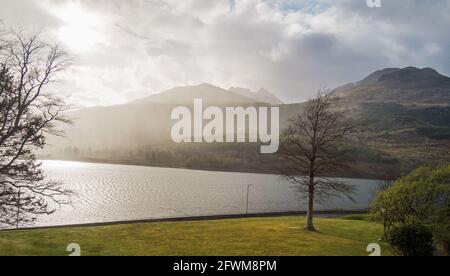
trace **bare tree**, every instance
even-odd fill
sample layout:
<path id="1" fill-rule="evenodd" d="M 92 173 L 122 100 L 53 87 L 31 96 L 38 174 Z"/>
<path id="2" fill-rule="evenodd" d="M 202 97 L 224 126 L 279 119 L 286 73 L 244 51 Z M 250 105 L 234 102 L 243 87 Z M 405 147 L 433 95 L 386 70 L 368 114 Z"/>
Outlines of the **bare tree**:
<path id="1" fill-rule="evenodd" d="M 17 226 L 19 222 L 28 223 L 34 221 L 37 215 L 53 213 L 58 204 L 67 203 L 68 191 L 63 189 L 56 183 L 46 182 L 41 167 L 41 163 L 36 160 L 35 151 L 44 147 L 46 143 L 46 135 L 63 135 L 56 128 L 56 122 L 69 123 L 70 121 L 61 114 L 66 108 L 63 101 L 50 91 L 51 85 L 56 79 L 57 75 L 68 67 L 70 60 L 66 52 L 62 51 L 58 46 L 53 46 L 40 41 L 39 35 L 27 35 L 23 32 L 11 33 L 1 35 L 3 43 L 0 47 L 0 223 Z"/>
<path id="2" fill-rule="evenodd" d="M 290 125 L 283 134 L 282 141 L 282 155 L 285 162 L 283 170 L 283 174 L 291 181 L 299 185 L 301 193 L 308 196 L 307 219 L 307 229 L 311 231 L 315 231 L 313 220 L 314 208 L 315 201 L 319 201 L 326 198 L 335 197 L 346 196 L 351 199 L 351 195 L 355 192 L 353 187 L 342 182 L 324 177 L 333 173 L 344 164 L 345 151 L 339 149 L 339 145 L 347 135 L 356 128 L 356 124 L 351 120 L 347 118 L 345 112 L 338 110 L 335 106 L 337 99 L 333 94 L 326 90 L 320 90 L 316 98 L 311 100 L 306 103 L 302 112 L 299 116 L 291 120 Z"/>

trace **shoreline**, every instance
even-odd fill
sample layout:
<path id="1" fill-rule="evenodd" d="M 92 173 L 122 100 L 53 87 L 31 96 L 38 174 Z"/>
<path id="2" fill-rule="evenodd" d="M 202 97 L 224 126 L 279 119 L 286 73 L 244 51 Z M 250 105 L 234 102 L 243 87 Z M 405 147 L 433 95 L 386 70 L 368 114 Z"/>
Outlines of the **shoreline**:
<path id="1" fill-rule="evenodd" d="M 221 169 L 199 168 L 188 168 L 184 167 L 168 166 L 149 165 L 138 162 L 116 161 L 112 161 L 93 159 L 75 159 L 53 158 L 37 156 L 39 161 L 56 161 L 73 162 L 91 164 L 96 164 L 119 165 L 128 166 L 147 167 L 151 168 L 172 169 L 176 169 L 194 171 L 222 172 L 233 173 L 255 174 L 270 175 L 283 176 L 278 173 L 274 172 L 269 172 L 245 170 L 231 170 Z M 322 177 L 337 178 L 358 179 L 377 180 L 381 180 L 375 177 L 369 176 L 361 176 L 331 175 L 325 176 L 319 176 Z"/>
<path id="2" fill-rule="evenodd" d="M 305 216 L 307 211 L 294 211 L 292 212 L 278 212 L 266 213 L 244 214 L 215 215 L 205 216 L 192 216 L 184 217 L 164 218 L 160 218 L 137 220 L 131 220 L 104 222 L 75 224 L 63 225 L 47 226 L 25 227 L 17 229 L 13 228 L 9 228 L 0 229 L 0 232 L 28 231 L 33 230 L 48 230 L 53 229 L 76 228 L 84 228 L 108 226 L 131 224 L 145 224 L 150 223 L 173 222 L 205 221 L 224 220 L 236 219 L 253 218 L 285 217 L 294 216 Z M 314 212 L 316 217 L 325 218 L 334 218 L 349 215 L 367 214 L 368 210 L 343 211 L 338 210 L 334 211 L 318 211 Z"/>

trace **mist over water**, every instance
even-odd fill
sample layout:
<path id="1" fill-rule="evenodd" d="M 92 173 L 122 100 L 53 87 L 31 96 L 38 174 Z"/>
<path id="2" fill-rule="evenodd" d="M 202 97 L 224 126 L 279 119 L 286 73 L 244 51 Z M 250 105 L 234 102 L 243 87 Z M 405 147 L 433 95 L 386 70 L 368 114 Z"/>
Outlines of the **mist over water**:
<path id="1" fill-rule="evenodd" d="M 42 226 L 76 224 L 179 217 L 208 215 L 245 214 L 246 206 L 247 185 L 251 183 L 249 198 L 249 213 L 257 213 L 291 211 L 302 211 L 306 209 L 306 202 L 296 190 L 295 186 L 279 176 L 259 174 L 201 171 L 178 169 L 102 164 L 83 163 L 60 161 L 43 161 L 43 168 L 49 180 L 61 182 L 75 193 L 72 198 L 72 206 L 64 206 L 53 215 L 40 217 L 34 226 Z M 358 210 L 367 208 L 379 181 L 374 180 L 354 179 L 343 179 L 349 184 L 357 186 L 357 193 L 354 203 L 347 199 L 328 200 L 326 204 L 317 204 L 317 210 Z"/>

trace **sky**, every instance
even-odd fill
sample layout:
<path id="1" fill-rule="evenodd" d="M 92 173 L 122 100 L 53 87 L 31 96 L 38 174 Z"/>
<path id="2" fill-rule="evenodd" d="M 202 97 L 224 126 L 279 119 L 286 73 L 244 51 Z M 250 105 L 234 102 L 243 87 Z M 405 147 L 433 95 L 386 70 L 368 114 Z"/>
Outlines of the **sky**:
<path id="1" fill-rule="evenodd" d="M 64 45 L 74 56 L 74 64 L 61 78 L 57 93 L 64 97 L 71 105 L 82 106 L 115 105 L 144 97 L 173 87 L 208 83 L 225 88 L 234 87 L 243 87 L 255 90 L 266 88 L 287 103 L 303 101 L 314 95 L 319 87 L 334 87 L 359 80 L 376 70 L 391 67 L 431 67 L 446 75 L 450 75 L 450 0 L 381 0 L 381 8 L 369 8 L 365 0 L 129 0 L 0 0 L 0 19 L 5 26 L 25 28 L 43 32 L 48 39 Z"/>

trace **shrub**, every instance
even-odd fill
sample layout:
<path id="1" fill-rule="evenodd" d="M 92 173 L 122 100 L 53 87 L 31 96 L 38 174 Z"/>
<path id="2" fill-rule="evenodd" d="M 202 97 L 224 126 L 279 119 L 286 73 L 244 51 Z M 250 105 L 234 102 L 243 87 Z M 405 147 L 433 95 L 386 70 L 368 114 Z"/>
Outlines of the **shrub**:
<path id="1" fill-rule="evenodd" d="M 438 227 L 447 224 L 450 219 L 450 165 L 436 168 L 423 167 L 416 170 L 409 175 L 401 178 L 391 187 L 386 190 L 379 192 L 372 204 L 372 208 L 371 212 L 376 220 L 383 222 L 384 228 L 384 238 L 389 236 L 391 230 L 399 226 L 412 224 L 427 225 L 434 227 Z"/>
<path id="2" fill-rule="evenodd" d="M 400 255 L 407 256 L 433 256 L 433 235 L 431 231 L 427 228 L 423 226 L 419 225 L 404 225 L 406 226 L 401 226 L 392 230 L 389 239 L 389 243 Z"/>
<path id="3" fill-rule="evenodd" d="M 437 243 L 440 249 L 444 251 L 447 255 L 450 255 L 450 225 L 446 225 L 442 226 L 439 226 L 434 229 L 434 236 Z"/>

